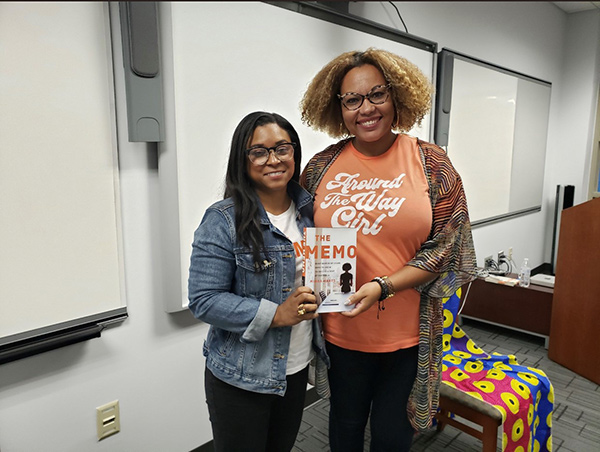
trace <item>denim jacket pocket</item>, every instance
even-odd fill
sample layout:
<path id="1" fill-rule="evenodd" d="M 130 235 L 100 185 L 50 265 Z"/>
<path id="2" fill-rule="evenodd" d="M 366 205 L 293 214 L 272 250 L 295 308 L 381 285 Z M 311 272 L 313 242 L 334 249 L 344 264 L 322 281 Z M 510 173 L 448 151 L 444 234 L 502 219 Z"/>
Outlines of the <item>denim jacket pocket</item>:
<path id="1" fill-rule="evenodd" d="M 229 331 L 217 328 L 211 327 L 204 345 L 204 353 L 206 357 L 211 351 L 216 352 L 217 355 L 225 358 L 229 357 L 235 347 L 235 343 L 239 341 L 239 335 Z"/>
<path id="2" fill-rule="evenodd" d="M 261 254 L 261 265 L 255 265 L 254 259 L 252 253 L 245 253 L 243 254 L 236 254 L 236 260 L 238 276 L 238 281 L 240 292 L 245 294 L 250 297 L 258 299 L 264 298 L 272 300 L 275 280 L 276 259 L 272 256 Z"/>

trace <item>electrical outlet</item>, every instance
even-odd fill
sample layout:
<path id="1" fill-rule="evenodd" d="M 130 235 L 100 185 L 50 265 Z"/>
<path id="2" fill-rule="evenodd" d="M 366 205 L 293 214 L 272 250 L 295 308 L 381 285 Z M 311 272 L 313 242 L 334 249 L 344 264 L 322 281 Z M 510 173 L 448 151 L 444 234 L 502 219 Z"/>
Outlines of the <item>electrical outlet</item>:
<path id="1" fill-rule="evenodd" d="M 499 262 L 504 258 L 505 258 L 504 250 L 502 250 L 497 253 L 498 258 L 497 261 Z"/>
<path id="2" fill-rule="evenodd" d="M 99 441 L 120 431 L 120 423 L 119 404 L 118 399 L 112 402 L 96 408 L 97 414 L 97 435 Z"/>
<path id="3" fill-rule="evenodd" d="M 484 262 L 484 269 L 488 269 L 492 267 L 493 267 L 494 260 L 492 255 L 488 255 L 490 256 L 485 257 Z"/>
<path id="4" fill-rule="evenodd" d="M 509 261 L 512 260 L 513 253 L 513 249 L 514 248 L 510 247 L 508 249 L 508 259 Z"/>

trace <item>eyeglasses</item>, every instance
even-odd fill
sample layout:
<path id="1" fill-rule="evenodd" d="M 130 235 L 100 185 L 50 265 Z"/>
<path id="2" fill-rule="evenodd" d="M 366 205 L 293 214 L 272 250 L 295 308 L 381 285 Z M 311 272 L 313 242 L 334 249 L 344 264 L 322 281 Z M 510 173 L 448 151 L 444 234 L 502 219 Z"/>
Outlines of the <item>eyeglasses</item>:
<path id="1" fill-rule="evenodd" d="M 345 108 L 351 111 L 358 110 L 362 105 L 365 98 L 369 100 L 369 102 L 375 105 L 380 105 L 386 102 L 389 96 L 389 90 L 391 87 L 391 83 L 386 85 L 379 85 L 372 88 L 370 92 L 366 95 L 350 92 L 343 95 L 338 95 L 338 97 Z"/>
<path id="2" fill-rule="evenodd" d="M 283 143 L 273 147 L 268 148 L 264 147 L 253 147 L 244 151 L 246 152 L 251 163 L 258 166 L 264 165 L 268 162 L 271 152 L 273 152 L 275 156 L 280 162 L 284 162 L 290 160 L 293 156 L 296 145 L 296 143 Z"/>

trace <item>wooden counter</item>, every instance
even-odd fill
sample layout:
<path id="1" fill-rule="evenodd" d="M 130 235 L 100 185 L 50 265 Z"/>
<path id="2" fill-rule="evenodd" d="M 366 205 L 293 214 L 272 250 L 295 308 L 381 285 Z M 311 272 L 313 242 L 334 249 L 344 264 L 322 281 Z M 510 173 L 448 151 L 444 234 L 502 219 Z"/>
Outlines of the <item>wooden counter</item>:
<path id="1" fill-rule="evenodd" d="M 478 279 L 472 282 L 461 316 L 474 319 L 532 334 L 544 337 L 547 343 L 550 331 L 552 308 L 553 289 L 532 284 L 527 288 L 516 286 L 508 286 L 484 281 L 483 279 Z M 513 278 L 517 275 L 508 275 Z M 464 294 L 467 289 L 463 288 Z"/>

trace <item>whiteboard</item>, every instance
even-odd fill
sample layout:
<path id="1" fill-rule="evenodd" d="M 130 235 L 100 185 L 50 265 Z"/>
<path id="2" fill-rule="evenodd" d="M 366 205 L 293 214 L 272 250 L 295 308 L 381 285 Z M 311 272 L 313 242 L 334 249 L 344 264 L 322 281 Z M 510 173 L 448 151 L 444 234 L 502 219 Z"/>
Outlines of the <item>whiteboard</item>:
<path id="1" fill-rule="evenodd" d="M 126 314 L 120 231 L 119 195 L 111 47 L 107 4 L 99 2 L 78 3 L 2 2 L 0 6 L 0 44 L 2 63 L 0 78 L 0 209 L 0 345 L 13 346 L 21 341 L 79 325 Z"/>
<path id="2" fill-rule="evenodd" d="M 225 172 L 231 137 L 238 122 L 247 114 L 256 110 L 276 112 L 287 118 L 297 130 L 301 138 L 304 166 L 312 155 L 322 150 L 335 140 L 303 125 L 300 120 L 299 102 L 312 77 L 335 56 L 350 50 L 365 50 L 369 47 L 383 48 L 403 56 L 414 63 L 432 80 L 435 48 L 427 50 L 269 4 L 253 2 L 160 2 L 159 9 L 161 26 L 166 126 L 166 141 L 160 145 L 159 172 L 162 194 L 163 270 L 166 285 L 165 306 L 167 311 L 183 310 L 187 305 L 187 280 L 193 235 L 207 207 L 223 197 Z M 428 114 L 420 128 L 412 130 L 412 134 L 429 141 L 431 120 Z M 402 34 L 390 29 L 389 34 Z"/>
<path id="3" fill-rule="evenodd" d="M 463 181 L 472 225 L 477 226 L 541 210 L 551 92 L 551 84 L 444 48 L 439 54 L 438 101 L 437 105 L 436 138 L 437 144 L 447 144 L 447 152 Z"/>
<path id="4" fill-rule="evenodd" d="M 510 194 L 506 182 L 511 182 L 512 152 L 506 155 L 505 149 L 512 150 L 516 109 L 517 79 L 504 73 L 492 71 L 480 66 L 472 65 L 457 59 L 454 63 L 454 82 L 452 96 L 452 113 L 450 117 L 450 132 L 448 142 L 448 153 L 462 178 L 468 199 L 470 216 L 474 220 L 496 216 L 508 211 Z"/>

